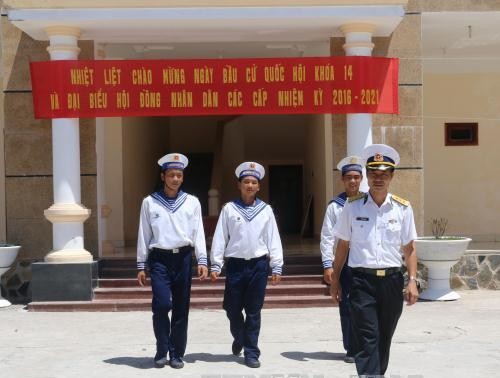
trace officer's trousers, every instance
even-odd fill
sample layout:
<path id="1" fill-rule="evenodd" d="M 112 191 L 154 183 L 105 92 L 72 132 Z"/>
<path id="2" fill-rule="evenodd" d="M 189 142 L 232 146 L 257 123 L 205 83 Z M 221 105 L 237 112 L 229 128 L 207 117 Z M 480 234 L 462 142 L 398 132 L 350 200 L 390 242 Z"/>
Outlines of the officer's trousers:
<path id="1" fill-rule="evenodd" d="M 348 356 L 354 356 L 353 346 L 352 348 L 353 338 L 351 321 L 350 304 L 350 295 L 352 276 L 351 269 L 346 263 L 342 269 L 340 277 L 340 281 L 342 292 L 342 300 L 340 301 L 339 308 L 340 317 L 342 334 L 343 338 L 343 346 Z"/>
<path id="2" fill-rule="evenodd" d="M 384 375 L 387 369 L 392 338 L 402 311 L 403 303 L 403 287 L 404 283 L 402 274 L 398 272 L 385 277 L 379 277 L 365 273 L 356 272 L 353 268 L 352 273 L 352 283 L 350 297 L 350 304 L 354 339 L 355 359 L 358 375 Z"/>
<path id="3" fill-rule="evenodd" d="M 236 258 L 229 258 L 227 263 L 224 299 L 223 307 L 226 311 L 227 316 L 230 322 L 230 330 L 234 340 L 244 348 L 244 354 L 245 358 L 259 358 L 260 352 L 258 345 L 258 340 L 261 324 L 261 310 L 263 306 L 268 275 L 268 265 L 267 256 L 263 256 L 258 258 L 248 260 Z M 243 317 L 243 309 L 246 313 Z"/>
<path id="4" fill-rule="evenodd" d="M 151 251 L 148 258 L 153 296 L 152 305 L 153 325 L 157 348 L 155 359 L 163 358 L 169 353 L 170 359 L 184 356 L 186 346 L 191 284 L 192 275 L 191 268 L 192 249 L 178 253 Z M 168 319 L 170 310 L 172 310 L 172 320 Z"/>

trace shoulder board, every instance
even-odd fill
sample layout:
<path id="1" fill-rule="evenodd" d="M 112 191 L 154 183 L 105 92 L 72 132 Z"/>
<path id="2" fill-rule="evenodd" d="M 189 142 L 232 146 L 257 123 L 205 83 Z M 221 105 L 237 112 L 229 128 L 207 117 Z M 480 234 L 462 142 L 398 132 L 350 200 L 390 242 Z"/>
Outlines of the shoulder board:
<path id="1" fill-rule="evenodd" d="M 348 202 L 353 202 L 357 200 L 365 198 L 366 194 L 364 193 L 360 193 L 354 196 L 348 197 Z"/>
<path id="2" fill-rule="evenodd" d="M 392 195 L 391 198 L 395 201 L 403 205 L 404 206 L 409 206 L 410 204 L 411 203 L 407 200 L 395 195 Z"/>

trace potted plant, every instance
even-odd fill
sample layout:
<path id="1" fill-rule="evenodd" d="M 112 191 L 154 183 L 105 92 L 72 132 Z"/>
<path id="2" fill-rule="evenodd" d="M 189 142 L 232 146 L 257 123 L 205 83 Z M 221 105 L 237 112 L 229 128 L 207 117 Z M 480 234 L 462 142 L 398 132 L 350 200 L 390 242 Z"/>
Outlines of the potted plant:
<path id="1" fill-rule="evenodd" d="M 445 236 L 445 234 L 448 223 L 446 219 L 442 218 L 432 220 L 433 237 L 420 237 L 415 240 L 418 260 L 428 268 L 428 284 L 427 289 L 420 294 L 420 299 L 444 301 L 460 299 L 459 294 L 452 290 L 450 286 L 450 273 L 451 267 L 457 263 L 466 250 L 471 240 L 470 238 L 457 236 Z"/>
<path id="2" fill-rule="evenodd" d="M 18 252 L 21 247 L 19 245 L 9 244 L 4 242 L 0 242 L 0 278 L 4 273 L 8 271 L 15 260 L 17 256 Z M 0 307 L 6 307 L 12 304 L 7 300 L 2 297 L 0 291 Z"/>

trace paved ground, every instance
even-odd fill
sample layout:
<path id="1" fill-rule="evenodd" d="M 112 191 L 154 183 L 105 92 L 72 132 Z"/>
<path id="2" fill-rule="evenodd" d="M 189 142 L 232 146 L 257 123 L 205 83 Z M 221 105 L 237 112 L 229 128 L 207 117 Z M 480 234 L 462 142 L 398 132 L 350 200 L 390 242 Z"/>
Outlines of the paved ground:
<path id="1" fill-rule="evenodd" d="M 28 313 L 20 305 L 0 310 L 0 377 L 46 378 L 53 377 L 69 378 L 188 377 L 206 378 L 267 377 L 299 377 L 304 378 L 349 377 L 355 374 L 355 366 L 344 363 L 338 312 L 335 308 L 273 309 L 264 311 L 260 344 L 262 352 L 260 369 L 250 369 L 242 364 L 242 359 L 230 355 L 230 338 L 227 319 L 221 310 L 192 310 L 190 318 L 189 338 L 185 369 L 153 369 L 152 360 L 155 351 L 150 312 L 110 313 Z M 454 302 L 421 302 L 412 307 L 405 307 L 393 342 L 391 359 L 387 376 L 420 378 L 443 377 L 500 377 L 500 291 L 461 291 L 462 299 Z"/>

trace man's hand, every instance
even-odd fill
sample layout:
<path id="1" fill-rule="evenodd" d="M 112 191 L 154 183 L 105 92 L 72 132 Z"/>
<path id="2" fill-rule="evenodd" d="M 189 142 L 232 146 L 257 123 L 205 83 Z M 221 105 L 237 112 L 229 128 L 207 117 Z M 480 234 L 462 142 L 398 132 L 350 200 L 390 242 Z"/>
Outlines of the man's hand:
<path id="1" fill-rule="evenodd" d="M 410 280 L 406 288 L 405 298 L 408 306 L 415 304 L 418 299 L 419 295 L 418 290 L 416 283 L 417 282 L 413 279 L 411 280 Z"/>
<path id="2" fill-rule="evenodd" d="M 198 265 L 197 268 L 198 278 L 201 280 L 203 280 L 207 278 L 208 276 L 208 270 L 207 266 L 203 265 Z"/>
<path id="3" fill-rule="evenodd" d="M 211 281 L 214 282 L 216 281 L 220 274 L 220 272 L 212 271 L 210 274 Z"/>
<path id="4" fill-rule="evenodd" d="M 405 259 L 405 263 L 408 271 L 408 276 L 411 277 L 407 286 L 405 295 L 406 297 L 407 305 L 413 305 L 417 300 L 419 295 L 415 279 L 417 271 L 417 255 L 414 241 L 411 241 L 406 245 L 402 247 Z"/>
<path id="5" fill-rule="evenodd" d="M 331 284 L 334 270 L 332 269 L 334 268 L 325 268 L 324 271 L 323 279 L 327 284 Z"/>
<path id="6" fill-rule="evenodd" d="M 342 300 L 342 295 L 341 286 L 338 280 L 332 280 L 332 282 L 330 288 L 330 292 L 334 306 L 338 306 L 340 301 Z"/>
<path id="7" fill-rule="evenodd" d="M 144 270 L 140 270 L 137 275 L 137 279 L 140 286 L 145 286 L 146 284 L 146 274 Z"/>
<path id="8" fill-rule="evenodd" d="M 281 279 L 281 275 L 275 274 L 273 274 L 272 277 L 271 284 L 274 285 L 278 285 Z"/>

